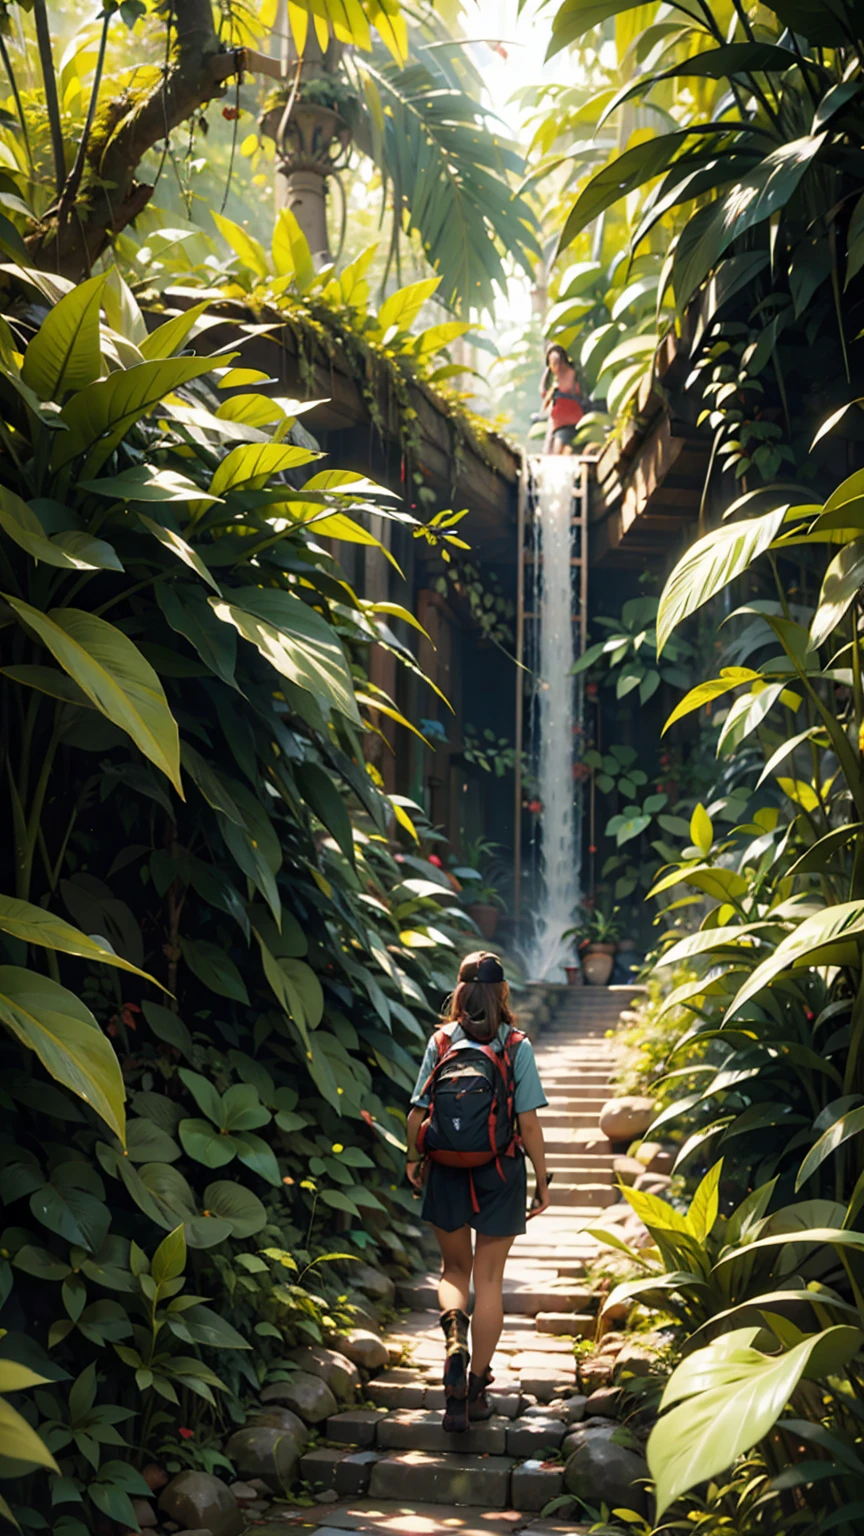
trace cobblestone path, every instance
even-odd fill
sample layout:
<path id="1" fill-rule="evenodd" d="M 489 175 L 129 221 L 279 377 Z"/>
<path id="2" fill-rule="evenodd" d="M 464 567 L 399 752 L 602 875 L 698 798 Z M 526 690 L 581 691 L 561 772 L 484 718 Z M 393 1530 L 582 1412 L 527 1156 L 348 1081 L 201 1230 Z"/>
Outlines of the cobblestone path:
<path id="1" fill-rule="evenodd" d="M 514 1245 L 505 1283 L 505 1326 L 493 1364 L 495 1416 L 457 1436 L 441 1429 L 443 1340 L 439 1325 L 434 1272 L 399 1287 L 399 1302 L 411 1310 L 397 1319 L 388 1337 L 392 1358 L 403 1360 L 369 1381 L 365 1396 L 375 1406 L 344 1411 L 326 1421 L 326 1442 L 301 1457 L 301 1476 L 316 1488 L 333 1490 L 337 1500 L 313 1510 L 284 1512 L 281 1518 L 249 1529 L 258 1536 L 283 1536 L 287 1529 L 310 1536 L 340 1536 L 347 1531 L 385 1536 L 570 1536 L 581 1527 L 539 1513 L 563 1488 L 563 1466 L 558 1452 L 571 1424 L 581 1417 L 585 1399 L 577 1396 L 572 1337 L 594 1334 L 593 1298 L 584 1285 L 584 1267 L 597 1245 L 581 1231 L 613 1199 L 611 1147 L 598 1128 L 598 1115 L 607 1097 L 612 1048 L 605 1034 L 632 998 L 634 988 L 582 989 L 564 992 L 552 1020 L 535 1043 L 539 1068 L 550 1103 L 542 1116 L 553 1180 L 551 1208 Z"/>

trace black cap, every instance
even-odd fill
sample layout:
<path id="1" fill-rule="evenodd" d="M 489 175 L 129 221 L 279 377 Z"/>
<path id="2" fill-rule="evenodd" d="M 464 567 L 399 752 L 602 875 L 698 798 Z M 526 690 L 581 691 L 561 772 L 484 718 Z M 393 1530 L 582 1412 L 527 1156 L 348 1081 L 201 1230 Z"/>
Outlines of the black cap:
<path id="1" fill-rule="evenodd" d="M 504 972 L 499 960 L 494 956 L 487 956 L 478 963 L 476 974 L 476 981 L 484 983 L 500 983 L 504 981 Z"/>

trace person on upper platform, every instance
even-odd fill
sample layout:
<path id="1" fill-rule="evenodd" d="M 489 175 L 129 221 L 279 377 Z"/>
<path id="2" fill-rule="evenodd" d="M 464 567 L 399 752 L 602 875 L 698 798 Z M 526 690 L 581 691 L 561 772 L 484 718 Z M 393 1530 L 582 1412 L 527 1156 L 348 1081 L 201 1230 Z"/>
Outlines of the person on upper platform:
<path id="1" fill-rule="evenodd" d="M 541 383 L 542 406 L 548 417 L 548 429 L 544 447 L 545 454 L 572 454 L 576 429 L 585 413 L 587 405 L 572 362 L 564 348 L 560 344 L 552 343 L 546 348 L 546 368 Z"/>

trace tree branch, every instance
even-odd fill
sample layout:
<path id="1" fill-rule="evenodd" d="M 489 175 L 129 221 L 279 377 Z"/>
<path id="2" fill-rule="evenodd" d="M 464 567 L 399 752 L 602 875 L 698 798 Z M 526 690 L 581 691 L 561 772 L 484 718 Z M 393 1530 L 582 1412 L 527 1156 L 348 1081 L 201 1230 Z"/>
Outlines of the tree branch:
<path id="1" fill-rule="evenodd" d="M 99 109 L 87 144 L 81 191 L 71 206 L 63 194 L 27 238 L 34 265 L 78 280 L 85 276 L 114 237 L 140 214 L 152 195 L 153 187 L 136 179 L 135 173 L 146 152 L 210 101 L 224 94 L 223 81 L 246 66 L 245 52 L 223 53 L 214 27 L 211 0 L 183 0 L 174 16 L 174 42 L 167 70 L 157 86 L 137 97 L 130 90 Z"/>

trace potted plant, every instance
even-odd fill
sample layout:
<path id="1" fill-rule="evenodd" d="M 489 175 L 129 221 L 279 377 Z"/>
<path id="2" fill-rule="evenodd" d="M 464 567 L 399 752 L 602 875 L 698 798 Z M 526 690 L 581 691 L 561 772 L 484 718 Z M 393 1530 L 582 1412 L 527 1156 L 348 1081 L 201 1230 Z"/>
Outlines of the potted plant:
<path id="1" fill-rule="evenodd" d="M 452 872 L 462 884 L 461 901 L 484 938 L 491 940 L 495 936 L 501 911 L 506 907 L 496 883 L 497 872 L 504 866 L 494 857 L 498 845 L 480 838 L 470 842 L 462 840 L 463 861 L 455 865 Z"/>
<path id="2" fill-rule="evenodd" d="M 621 930 L 618 906 L 608 911 L 587 902 L 583 907 L 583 915 L 580 923 L 565 932 L 564 937 L 577 936 L 585 983 L 601 987 L 607 985 L 611 976 Z"/>

